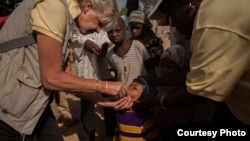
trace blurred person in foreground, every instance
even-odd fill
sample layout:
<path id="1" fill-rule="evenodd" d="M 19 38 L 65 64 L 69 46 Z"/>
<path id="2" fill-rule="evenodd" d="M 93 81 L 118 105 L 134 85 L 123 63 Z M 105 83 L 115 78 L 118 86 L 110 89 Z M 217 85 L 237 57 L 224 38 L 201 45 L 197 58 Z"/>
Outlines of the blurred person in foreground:
<path id="1" fill-rule="evenodd" d="M 157 86 L 166 85 L 164 86 L 175 85 L 186 85 L 188 89 L 183 89 L 183 91 L 170 95 L 165 96 L 158 98 L 149 98 L 133 106 L 139 107 L 151 107 L 159 105 L 165 109 L 173 107 L 180 107 L 190 105 L 196 105 L 211 101 L 216 102 L 218 105 L 216 113 L 210 122 L 205 125 L 216 125 L 216 127 L 234 127 L 246 130 L 249 135 L 250 117 L 250 97 L 249 93 L 250 89 L 250 31 L 248 27 L 250 23 L 250 11 L 248 7 L 250 1 L 246 0 L 236 1 L 238 0 L 162 0 L 162 1 L 156 13 L 166 16 L 167 14 L 171 19 L 172 23 L 176 28 L 181 33 L 191 37 L 191 46 L 192 54 L 190 62 L 190 70 L 180 73 L 159 78 L 145 78 L 150 84 Z"/>

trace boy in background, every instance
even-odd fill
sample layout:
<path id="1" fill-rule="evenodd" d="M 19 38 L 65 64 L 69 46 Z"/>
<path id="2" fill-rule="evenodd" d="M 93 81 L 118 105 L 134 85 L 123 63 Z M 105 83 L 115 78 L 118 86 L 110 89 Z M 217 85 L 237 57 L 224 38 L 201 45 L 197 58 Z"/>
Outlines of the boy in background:
<path id="1" fill-rule="evenodd" d="M 125 38 L 126 30 L 126 28 L 124 20 L 120 17 L 117 19 L 117 23 L 115 26 L 112 30 L 108 31 L 108 36 L 110 40 L 114 45 L 114 47 L 109 50 L 107 55 L 108 63 L 110 69 L 115 70 L 116 74 L 117 81 L 121 81 L 127 86 L 136 78 L 139 76 L 143 76 L 148 74 L 147 73 L 146 69 L 144 66 L 144 62 L 149 59 L 149 55 L 144 45 L 140 42 L 136 40 L 129 40 Z"/>
<path id="2" fill-rule="evenodd" d="M 149 59 L 145 62 L 145 66 L 147 70 L 148 75 L 151 76 L 156 76 L 156 73 L 155 68 L 159 66 L 160 60 L 161 55 L 163 51 L 162 40 L 153 32 L 152 28 L 152 24 L 147 17 L 147 16 L 143 11 L 139 10 L 135 10 L 131 12 L 131 13 L 128 20 L 129 20 L 129 26 L 132 37 L 129 39 L 133 40 L 137 40 L 141 42 L 143 44 L 150 55 L 150 59 Z"/>

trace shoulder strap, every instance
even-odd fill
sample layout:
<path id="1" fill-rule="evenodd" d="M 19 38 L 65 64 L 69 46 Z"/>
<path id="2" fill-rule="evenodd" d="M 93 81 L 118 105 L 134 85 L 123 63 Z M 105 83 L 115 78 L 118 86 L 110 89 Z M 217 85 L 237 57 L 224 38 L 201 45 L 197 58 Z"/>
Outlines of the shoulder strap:
<path id="1" fill-rule="evenodd" d="M 36 43 L 36 41 L 33 35 L 26 35 L 28 36 L 21 37 L 11 40 L 1 43 L 0 44 L 0 53 L 2 53 L 16 48 L 21 47 L 32 44 Z"/>

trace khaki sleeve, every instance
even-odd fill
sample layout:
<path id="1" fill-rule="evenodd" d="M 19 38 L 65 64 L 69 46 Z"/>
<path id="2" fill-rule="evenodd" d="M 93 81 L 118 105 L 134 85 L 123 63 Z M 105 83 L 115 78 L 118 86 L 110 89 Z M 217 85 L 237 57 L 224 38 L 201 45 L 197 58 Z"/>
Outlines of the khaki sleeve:
<path id="1" fill-rule="evenodd" d="M 204 28 L 194 31 L 191 44 L 193 53 L 191 58 L 190 67 L 190 71 L 187 76 L 187 80 L 186 82 L 188 90 L 191 93 L 206 97 L 216 101 L 225 101 L 238 83 L 243 74 L 249 69 L 245 66 L 249 66 L 250 50 L 248 45 L 249 41 L 243 38 L 232 32 L 219 29 Z"/>

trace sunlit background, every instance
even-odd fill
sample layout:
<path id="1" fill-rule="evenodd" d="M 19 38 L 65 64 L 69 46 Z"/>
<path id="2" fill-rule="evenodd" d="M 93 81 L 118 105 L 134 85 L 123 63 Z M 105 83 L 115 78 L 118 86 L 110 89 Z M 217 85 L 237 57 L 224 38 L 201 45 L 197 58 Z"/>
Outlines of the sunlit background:
<path id="1" fill-rule="evenodd" d="M 150 14 L 151 11 L 159 0 L 139 0 L 139 9 L 144 11 L 148 14 Z M 121 14 L 124 14 L 124 9 L 126 9 L 126 4 L 127 0 L 116 0 L 117 2 L 118 7 Z"/>

